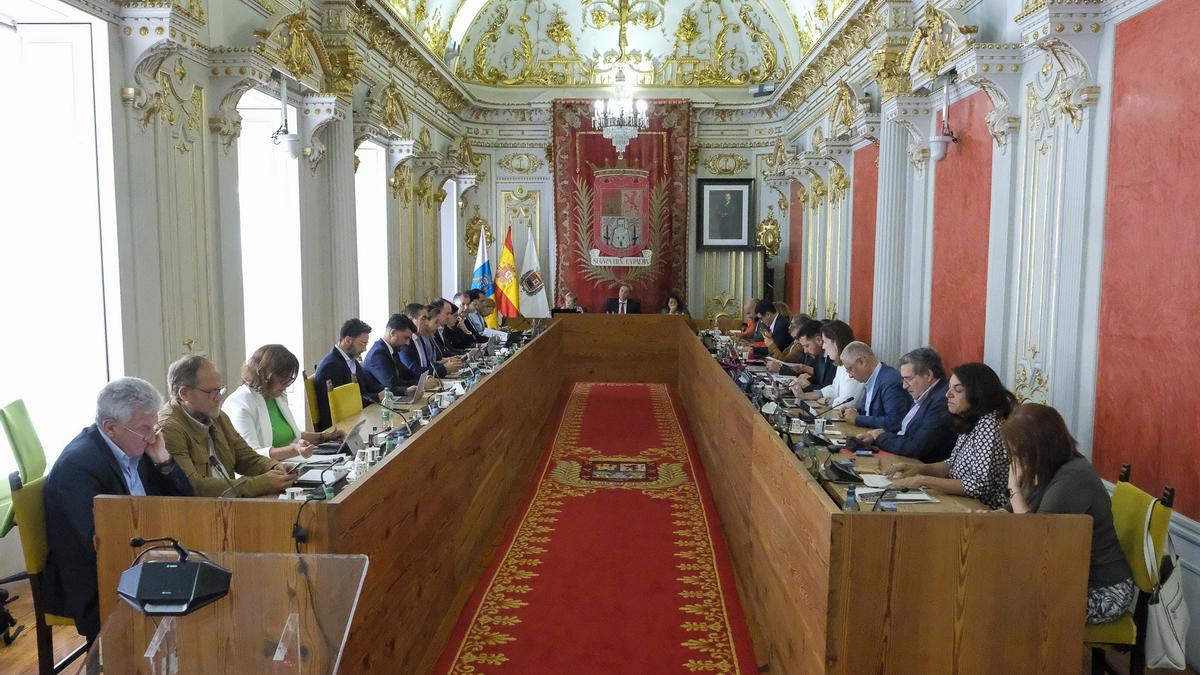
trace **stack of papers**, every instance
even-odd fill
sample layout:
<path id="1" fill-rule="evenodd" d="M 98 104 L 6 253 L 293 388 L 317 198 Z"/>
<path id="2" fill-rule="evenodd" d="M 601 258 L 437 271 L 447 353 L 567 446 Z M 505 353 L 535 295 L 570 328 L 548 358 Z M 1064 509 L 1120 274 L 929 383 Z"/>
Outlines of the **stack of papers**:
<path id="1" fill-rule="evenodd" d="M 895 502 L 918 503 L 938 503 L 937 499 L 927 494 L 922 488 L 910 488 L 903 491 L 893 491 L 889 493 L 888 499 Z M 863 501 L 876 501 L 886 488 L 858 487 L 856 491 L 856 497 Z"/>

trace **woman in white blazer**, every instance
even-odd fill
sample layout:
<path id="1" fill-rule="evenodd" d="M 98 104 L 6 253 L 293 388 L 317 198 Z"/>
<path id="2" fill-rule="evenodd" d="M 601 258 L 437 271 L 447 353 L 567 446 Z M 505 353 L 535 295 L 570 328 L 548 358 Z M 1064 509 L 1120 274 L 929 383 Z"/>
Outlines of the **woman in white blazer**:
<path id="1" fill-rule="evenodd" d="M 243 367 L 242 384 L 224 400 L 222 409 L 229 417 L 234 427 L 247 443 L 259 453 L 278 460 L 299 456 L 306 458 L 312 455 L 316 444 L 344 437 L 344 432 L 337 430 L 321 433 L 303 431 L 296 423 L 288 405 L 286 390 L 295 380 L 299 373 L 299 360 L 281 344 L 268 344 L 256 350 Z"/>

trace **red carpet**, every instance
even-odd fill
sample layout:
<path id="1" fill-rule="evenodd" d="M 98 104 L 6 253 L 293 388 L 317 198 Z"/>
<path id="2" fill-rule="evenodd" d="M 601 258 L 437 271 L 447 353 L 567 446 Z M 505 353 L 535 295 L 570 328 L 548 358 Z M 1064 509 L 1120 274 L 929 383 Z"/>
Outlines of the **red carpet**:
<path id="1" fill-rule="evenodd" d="M 755 673 L 754 656 L 707 483 L 666 384 L 577 384 L 571 394 L 529 500 L 463 612 L 436 670 L 440 673 L 569 674 Z"/>

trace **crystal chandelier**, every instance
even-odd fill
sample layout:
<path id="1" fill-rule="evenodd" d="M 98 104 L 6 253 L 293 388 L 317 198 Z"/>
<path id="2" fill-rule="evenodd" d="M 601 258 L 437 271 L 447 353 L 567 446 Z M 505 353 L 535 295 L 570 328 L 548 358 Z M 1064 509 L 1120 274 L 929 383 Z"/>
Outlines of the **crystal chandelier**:
<path id="1" fill-rule="evenodd" d="M 647 105 L 645 100 L 635 100 L 630 95 L 623 68 L 616 72 L 613 97 L 607 101 L 601 99 L 594 103 L 592 122 L 593 128 L 601 131 L 603 136 L 611 141 L 617 152 L 618 159 L 623 159 L 624 153 L 630 142 L 637 137 L 640 131 L 648 128 Z"/>

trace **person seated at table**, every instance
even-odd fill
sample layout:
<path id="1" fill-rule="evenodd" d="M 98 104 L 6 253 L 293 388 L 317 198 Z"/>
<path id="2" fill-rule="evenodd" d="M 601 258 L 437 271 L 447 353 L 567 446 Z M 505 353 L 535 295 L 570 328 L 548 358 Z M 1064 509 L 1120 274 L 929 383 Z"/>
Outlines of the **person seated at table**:
<path id="1" fill-rule="evenodd" d="M 431 378 L 441 378 L 462 368 L 461 359 L 456 357 L 448 358 L 440 357 L 432 337 L 438 326 L 437 320 L 429 316 L 429 307 L 418 303 L 412 303 L 406 306 L 404 313 L 416 325 L 416 331 L 409 344 L 400 353 L 400 358 L 403 365 L 416 374 L 427 372 Z"/>
<path id="2" fill-rule="evenodd" d="M 890 453 L 927 462 L 938 462 L 947 458 L 956 440 L 947 409 L 947 394 L 948 385 L 940 356 L 932 347 L 921 347 L 906 354 L 899 360 L 899 371 L 903 386 L 913 400 L 913 404 L 904 417 L 897 432 L 892 432 L 879 427 L 860 434 L 856 437 L 862 443 L 876 446 Z"/>
<path id="3" fill-rule="evenodd" d="M 566 291 L 563 297 L 563 305 L 553 308 L 556 313 L 583 313 L 587 310 L 578 304 L 577 294 L 572 291 Z"/>
<path id="4" fill-rule="evenodd" d="M 459 293 L 456 297 L 456 301 L 460 310 L 460 326 L 470 338 L 473 345 L 487 343 L 488 339 L 484 333 L 486 326 L 482 319 L 478 314 L 478 305 L 483 296 L 482 292 L 478 289 L 469 289 Z"/>
<path id="5" fill-rule="evenodd" d="M 947 389 L 947 404 L 952 426 L 958 436 L 948 460 L 931 464 L 904 462 L 894 466 L 890 474 L 895 487 L 930 487 L 949 495 L 967 495 L 994 509 L 1003 508 L 1008 502 L 1006 480 L 1009 470 L 1009 456 L 1000 437 L 1000 426 L 1016 406 L 1016 397 L 1005 388 L 994 371 L 984 363 L 967 363 L 954 368 Z"/>
<path id="6" fill-rule="evenodd" d="M 457 345 L 458 339 L 451 334 L 451 327 L 456 323 L 455 314 L 457 308 L 450 302 L 442 298 L 437 298 L 428 305 L 428 317 L 437 324 L 432 338 L 439 355 L 444 358 L 455 356 L 462 356 L 468 350 Z"/>
<path id="7" fill-rule="evenodd" d="M 911 397 L 905 392 L 900 374 L 897 370 L 879 361 L 871 348 L 863 342 L 856 341 L 848 344 L 841 354 L 842 364 L 852 378 L 864 384 L 864 393 L 855 406 L 844 409 L 840 415 L 845 422 L 866 428 L 879 428 L 893 432 L 898 431 L 905 415 L 911 407 Z"/>
<path id="8" fill-rule="evenodd" d="M 828 403 L 830 407 L 836 406 L 859 400 L 862 396 L 863 384 L 851 378 L 839 359 L 842 349 L 855 340 L 853 331 L 849 325 L 839 320 L 830 320 L 821 326 L 821 343 L 824 354 L 836 368 L 832 382 L 828 385 L 812 391 L 805 391 L 803 381 L 799 379 L 792 384 L 792 390 L 800 399 L 823 401 Z"/>
<path id="9" fill-rule="evenodd" d="M 490 297 L 483 297 L 480 301 L 478 307 L 481 318 L 485 320 L 490 316 L 496 313 L 496 304 L 494 299 Z M 511 335 L 507 332 L 496 328 L 486 327 L 484 333 L 490 339 L 495 339 L 501 346 L 506 345 Z M 502 325 L 504 322 L 504 316 L 497 316 L 496 321 L 497 325 Z"/>
<path id="10" fill-rule="evenodd" d="M 640 313 L 640 300 L 630 298 L 632 288 L 627 284 L 620 284 L 618 287 L 618 293 L 617 297 L 608 299 L 605 304 L 604 313 L 609 314 L 635 314 Z"/>
<path id="11" fill-rule="evenodd" d="M 359 359 L 366 350 L 372 327 L 357 318 L 353 318 L 344 322 L 339 332 L 339 340 L 317 366 L 313 378 L 319 418 L 314 423 L 314 429 L 325 429 L 333 425 L 328 400 L 328 392 L 351 382 L 358 382 L 363 408 L 377 402 L 384 387 L 368 372 L 362 368 Z"/>
<path id="12" fill-rule="evenodd" d="M 781 351 L 785 350 L 790 346 L 793 339 L 789 332 L 790 317 L 779 313 L 775 304 L 765 300 L 759 300 L 755 308 L 755 319 L 763 326 L 762 333 L 763 347 L 754 347 L 754 353 L 759 356 L 767 356 L 772 346 Z"/>
<path id="13" fill-rule="evenodd" d="M 752 298 L 747 300 L 743 307 L 744 324 L 742 330 L 734 330 L 730 331 L 731 335 L 739 341 L 748 342 L 756 346 L 761 345 L 762 341 L 762 325 L 756 319 L 756 310 L 759 300 L 755 298 Z"/>
<path id="14" fill-rule="evenodd" d="M 809 392 L 832 384 L 836 373 L 836 366 L 825 354 L 822 333 L 822 322 L 800 315 L 799 327 L 794 330 L 795 341 L 791 349 L 791 354 L 786 363 L 775 361 L 767 361 L 767 367 L 770 372 L 777 372 L 784 375 L 794 375 L 800 378 L 802 391 Z M 794 358 L 796 344 L 800 345 L 801 355 L 799 359 Z"/>
<path id="15" fill-rule="evenodd" d="M 800 330 L 808 320 L 803 315 L 790 318 L 788 329 L 792 342 L 785 350 L 781 350 L 773 341 L 767 344 L 768 354 L 774 360 L 768 360 L 767 367 L 769 372 L 790 375 L 797 374 L 791 365 L 802 366 L 807 359 L 804 341 L 800 339 Z M 786 367 L 789 372 L 783 372 Z"/>
<path id="16" fill-rule="evenodd" d="M 305 432 L 296 422 L 290 408 L 287 391 L 299 375 L 299 363 L 297 357 L 281 344 L 268 344 L 257 349 L 243 366 L 241 385 L 225 399 L 222 408 L 241 437 L 260 454 L 278 460 L 296 457 L 306 458 L 311 456 L 317 444 L 343 438 L 345 432 L 335 429 L 324 432 Z"/>
<path id="17" fill-rule="evenodd" d="M 167 449 L 188 479 L 197 496 L 255 497 L 280 493 L 292 485 L 294 478 L 279 461 L 257 454 L 238 433 L 220 406 L 225 390 L 220 373 L 206 357 L 189 354 L 172 363 L 168 371 L 171 399 L 159 410 L 158 419 Z"/>
<path id="18" fill-rule="evenodd" d="M 50 470 L 44 485 L 45 533 L 49 551 L 42 577 L 42 589 L 45 612 L 74 619 L 76 630 L 91 641 L 99 634 L 100 626 L 93 500 L 97 495 L 172 496 L 192 496 L 194 492 L 186 476 L 165 447 L 163 435 L 156 428 L 157 412 L 164 399 L 148 381 L 129 377 L 114 380 L 103 387 L 97 398 L 95 421 L 69 442 Z"/>
<path id="19" fill-rule="evenodd" d="M 401 360 L 400 355 L 409 345 L 416 331 L 416 326 L 410 318 L 401 313 L 393 313 L 389 319 L 382 337 L 374 343 L 364 359 L 363 366 L 384 388 L 399 396 L 404 396 L 412 393 L 419 379 L 419 374 L 412 371 Z"/>
<path id="20" fill-rule="evenodd" d="M 667 298 L 663 306 L 660 311 L 660 314 L 689 316 L 688 311 L 679 293 L 672 292 Z"/>
<path id="21" fill-rule="evenodd" d="M 1079 451 L 1060 414 L 1052 407 L 1035 403 L 1023 403 L 1000 425 L 1000 436 L 1009 453 L 1010 463 L 1008 483 L 1012 511 L 1017 514 L 1030 513 L 1084 514 L 1092 517 L 1092 534 L 1085 622 L 1091 625 L 1117 620 L 1132 604 L 1135 597 L 1131 570 L 1115 532 L 1110 495 L 1091 464 Z"/>

